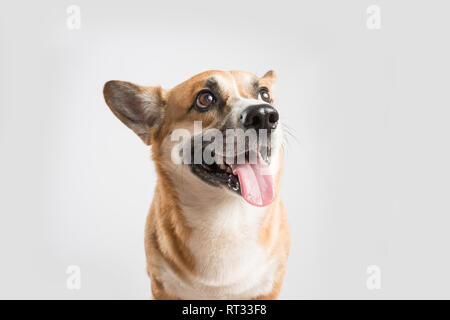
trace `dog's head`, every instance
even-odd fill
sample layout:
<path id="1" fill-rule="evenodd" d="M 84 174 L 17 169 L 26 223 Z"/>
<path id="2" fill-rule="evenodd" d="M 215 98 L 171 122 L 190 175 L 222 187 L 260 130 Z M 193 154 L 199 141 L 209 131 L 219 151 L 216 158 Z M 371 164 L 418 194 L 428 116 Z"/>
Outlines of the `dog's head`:
<path id="1" fill-rule="evenodd" d="M 274 104 L 272 86 L 276 78 L 274 71 L 269 71 L 262 78 L 244 71 L 207 71 L 191 78 L 170 90 L 165 90 L 160 87 L 145 87 L 122 81 L 110 81 L 105 84 L 104 91 L 105 100 L 112 111 L 123 123 L 131 129 L 148 145 L 153 145 L 153 158 L 161 164 L 165 164 L 165 171 L 170 175 L 186 171 L 195 176 L 196 183 L 203 183 L 224 192 L 230 191 L 241 196 L 252 205 L 265 206 L 271 203 L 275 197 L 275 188 L 273 178 L 274 169 L 269 167 L 271 160 L 279 151 L 281 136 L 279 121 L 279 114 Z"/>

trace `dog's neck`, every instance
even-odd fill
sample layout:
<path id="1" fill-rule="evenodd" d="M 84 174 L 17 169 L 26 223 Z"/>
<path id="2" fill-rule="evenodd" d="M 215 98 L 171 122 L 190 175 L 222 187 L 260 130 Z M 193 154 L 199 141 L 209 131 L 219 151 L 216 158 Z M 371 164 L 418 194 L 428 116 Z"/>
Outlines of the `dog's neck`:
<path id="1" fill-rule="evenodd" d="M 220 232 L 230 228 L 237 231 L 241 228 L 254 224 L 263 216 L 267 208 L 261 208 L 250 205 L 241 197 L 221 188 L 206 184 L 187 171 L 188 167 L 175 169 L 171 166 L 166 166 L 162 163 L 157 163 L 156 168 L 158 176 L 157 188 L 160 194 L 155 200 L 158 201 L 158 207 L 171 208 L 172 211 L 186 222 L 185 226 L 191 229 L 203 228 Z"/>
<path id="2" fill-rule="evenodd" d="M 232 221 L 234 226 L 237 223 L 244 226 L 250 224 L 254 224 L 269 211 L 272 206 L 276 205 L 277 199 L 273 204 L 266 207 L 256 207 L 249 204 L 241 197 L 222 187 L 218 187 L 210 185 L 202 181 L 191 173 L 189 167 L 176 165 L 170 160 L 163 160 L 168 158 L 168 149 L 157 146 L 152 152 L 156 170 L 158 176 L 157 187 L 159 194 L 155 200 L 159 203 L 159 207 L 168 208 L 185 221 L 190 228 L 206 227 L 205 223 L 210 227 L 213 225 L 220 227 L 221 223 L 225 226 Z M 271 164 L 271 168 L 275 176 L 277 193 L 279 193 L 279 177 L 281 173 L 280 168 L 281 159 L 279 157 L 281 154 L 281 148 L 274 156 Z"/>

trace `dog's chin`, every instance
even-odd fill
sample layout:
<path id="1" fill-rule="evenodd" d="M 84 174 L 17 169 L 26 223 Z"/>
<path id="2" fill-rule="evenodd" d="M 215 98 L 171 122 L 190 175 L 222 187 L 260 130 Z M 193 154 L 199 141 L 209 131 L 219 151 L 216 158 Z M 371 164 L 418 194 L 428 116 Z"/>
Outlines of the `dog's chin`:
<path id="1" fill-rule="evenodd" d="M 224 188 L 224 191 L 228 190 L 238 195 L 242 196 L 242 192 L 241 187 L 238 176 L 233 170 L 231 165 L 227 163 L 227 159 L 225 157 L 220 164 L 215 162 L 208 164 L 204 162 L 200 164 L 190 164 L 189 166 L 192 173 L 199 178 L 204 182 L 210 185 L 220 188 Z M 264 161 L 268 164 L 270 164 L 270 156 L 263 156 L 261 155 Z M 245 154 L 245 161 L 248 162 L 250 157 L 248 150 Z M 230 161 L 236 163 L 238 157 L 236 156 Z"/>

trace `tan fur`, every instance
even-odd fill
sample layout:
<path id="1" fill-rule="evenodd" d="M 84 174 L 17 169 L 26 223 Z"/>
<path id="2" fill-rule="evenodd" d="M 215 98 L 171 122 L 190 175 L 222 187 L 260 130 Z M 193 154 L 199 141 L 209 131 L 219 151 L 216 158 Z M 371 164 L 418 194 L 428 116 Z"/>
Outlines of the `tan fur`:
<path id="1" fill-rule="evenodd" d="M 176 128 L 184 127 L 196 120 L 203 120 L 204 127 L 213 125 L 222 119 L 218 110 L 204 113 L 187 112 L 197 92 L 202 89 L 205 79 L 213 76 L 221 79 L 223 94 L 233 98 L 233 80 L 239 91 L 239 95 L 244 98 L 251 98 L 249 79 L 257 78 L 253 74 L 241 71 L 224 72 L 220 71 L 208 71 L 195 76 L 177 86 L 169 91 L 157 90 L 162 106 L 162 116 L 159 125 L 148 130 L 150 138 L 144 141 L 152 145 L 152 157 L 155 164 L 157 176 L 157 183 L 152 204 L 147 219 L 145 229 L 145 246 L 147 261 L 147 271 L 151 281 L 152 294 L 154 299 L 180 299 L 166 290 L 162 274 L 167 267 L 182 280 L 188 282 L 195 278 L 197 261 L 187 245 L 193 230 L 189 225 L 182 211 L 179 197 L 177 193 L 175 183 L 183 183 L 174 178 L 173 174 L 164 164 L 167 159 L 163 143 L 165 138 Z M 278 171 L 275 177 L 277 192 L 277 196 L 274 202 L 265 208 L 259 228 L 259 243 L 267 253 L 267 261 L 274 260 L 278 262 L 273 285 L 271 291 L 263 295 L 245 297 L 249 299 L 275 299 L 279 296 L 285 272 L 290 243 L 290 236 L 287 218 L 280 196 L 280 186 L 282 167 L 282 150 L 280 149 L 280 158 Z M 270 71 L 263 77 L 258 79 L 260 83 L 270 89 L 276 75 Z M 111 108 L 110 93 L 105 91 L 105 97 L 108 104 Z M 151 90 L 155 91 L 154 87 L 138 87 L 142 90 Z M 123 117 L 118 116 L 123 122 Z"/>

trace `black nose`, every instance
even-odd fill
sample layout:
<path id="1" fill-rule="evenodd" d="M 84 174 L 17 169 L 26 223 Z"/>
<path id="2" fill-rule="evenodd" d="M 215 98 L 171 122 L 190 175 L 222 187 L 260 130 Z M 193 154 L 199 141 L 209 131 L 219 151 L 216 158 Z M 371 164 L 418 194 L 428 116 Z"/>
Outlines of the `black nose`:
<path id="1" fill-rule="evenodd" d="M 255 105 L 247 107 L 240 115 L 240 120 L 243 125 L 245 129 L 253 128 L 257 130 L 262 129 L 275 129 L 277 126 L 279 118 L 278 112 L 272 106 L 265 104 Z"/>

